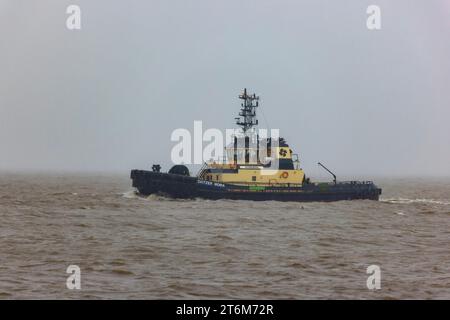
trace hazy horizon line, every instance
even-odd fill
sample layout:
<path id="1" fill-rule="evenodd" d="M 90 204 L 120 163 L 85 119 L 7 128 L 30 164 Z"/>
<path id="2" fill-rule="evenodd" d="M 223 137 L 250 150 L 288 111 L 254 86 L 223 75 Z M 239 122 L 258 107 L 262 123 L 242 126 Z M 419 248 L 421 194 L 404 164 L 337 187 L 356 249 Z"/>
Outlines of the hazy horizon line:
<path id="1" fill-rule="evenodd" d="M 109 170 L 87 169 L 81 170 L 77 169 L 11 169 L 0 168 L 0 176 L 5 175 L 24 175 L 28 174 L 33 175 L 47 175 L 52 176 L 56 175 L 69 176 L 83 176 L 87 175 L 110 176 L 122 176 L 126 175 L 129 176 L 132 169 L 122 170 Z M 367 173 L 363 174 L 359 173 L 340 173 L 336 172 L 338 177 L 337 181 L 343 181 L 355 179 L 374 179 L 386 179 L 391 178 L 400 179 L 404 178 L 411 179 L 427 179 L 425 178 L 434 179 L 438 178 L 445 179 L 450 179 L 450 174 L 444 174 L 440 175 L 434 174 L 424 174 L 420 175 L 414 174 L 391 174 Z M 326 175 L 311 175 L 305 174 L 314 181 L 327 181 Z M 197 171 L 192 169 L 191 176 L 196 176 Z M 151 171 L 149 168 L 145 171 Z M 139 169 L 138 167 L 133 169 Z M 332 180 L 330 176 L 330 181 Z"/>

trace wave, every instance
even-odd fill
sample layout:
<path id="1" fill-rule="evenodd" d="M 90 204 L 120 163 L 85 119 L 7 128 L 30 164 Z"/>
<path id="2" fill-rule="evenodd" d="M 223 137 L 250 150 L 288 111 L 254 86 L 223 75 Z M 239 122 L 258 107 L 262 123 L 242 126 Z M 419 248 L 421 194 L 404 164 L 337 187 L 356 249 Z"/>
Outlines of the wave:
<path id="1" fill-rule="evenodd" d="M 122 194 L 122 197 L 129 199 L 134 199 L 138 198 L 138 194 L 137 194 L 136 190 L 132 190 L 128 191 Z"/>
<path id="2" fill-rule="evenodd" d="M 163 201 L 172 200 L 172 199 L 163 195 L 159 194 L 151 194 L 146 197 L 143 198 L 150 201 Z"/>
<path id="3" fill-rule="evenodd" d="M 392 203 L 397 204 L 413 204 L 417 203 L 428 204 L 450 205 L 450 202 L 432 199 L 425 199 L 419 198 L 415 199 L 401 198 L 387 198 L 379 200 L 382 202 Z"/>
<path id="4" fill-rule="evenodd" d="M 123 198 L 130 199 L 136 199 L 148 201 L 179 201 L 177 202 L 186 201 L 190 201 L 190 199 L 176 199 L 166 196 L 163 194 L 151 194 L 147 196 L 139 194 L 140 193 L 136 190 L 131 190 L 124 193 L 120 193 L 119 196 L 120 194 Z"/>

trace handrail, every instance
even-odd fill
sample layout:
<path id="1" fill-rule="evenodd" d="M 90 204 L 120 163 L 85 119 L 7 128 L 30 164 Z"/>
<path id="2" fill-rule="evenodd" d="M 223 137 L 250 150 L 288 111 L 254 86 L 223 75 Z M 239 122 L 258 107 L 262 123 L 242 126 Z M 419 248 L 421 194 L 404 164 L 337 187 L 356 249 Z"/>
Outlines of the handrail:
<path id="1" fill-rule="evenodd" d="M 199 170 L 197 174 L 197 178 L 203 178 L 203 175 L 206 167 L 208 166 L 206 162 L 204 162 L 204 163 L 200 169 Z"/>
<path id="2" fill-rule="evenodd" d="M 359 181 L 352 180 L 348 181 L 340 181 L 336 183 L 332 182 L 311 182 L 311 184 L 316 184 L 316 185 L 320 184 L 337 185 L 344 185 L 342 184 L 349 185 L 347 184 L 363 185 L 374 184 L 373 181 Z"/>
<path id="3" fill-rule="evenodd" d="M 290 186 L 294 186 L 298 185 L 300 186 L 303 184 L 299 183 L 291 183 L 283 182 L 277 183 L 269 182 L 271 183 L 265 182 L 256 182 L 236 181 L 229 181 L 223 182 L 225 181 L 205 180 L 201 179 L 202 181 L 206 181 L 215 183 L 228 184 L 238 185 L 239 184 L 243 185 L 258 186 L 264 185 L 269 186 L 277 186 L 281 185 Z"/>

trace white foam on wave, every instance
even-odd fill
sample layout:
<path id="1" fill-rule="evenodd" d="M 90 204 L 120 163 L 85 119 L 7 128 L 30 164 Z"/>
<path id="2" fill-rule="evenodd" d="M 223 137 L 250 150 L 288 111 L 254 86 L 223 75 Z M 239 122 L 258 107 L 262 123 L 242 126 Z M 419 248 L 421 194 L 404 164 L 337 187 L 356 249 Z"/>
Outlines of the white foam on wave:
<path id="1" fill-rule="evenodd" d="M 161 195 L 157 194 L 151 194 L 144 198 L 144 199 L 152 201 L 171 200 Z"/>
<path id="2" fill-rule="evenodd" d="M 164 200 L 168 201 L 173 200 L 173 199 L 165 197 L 164 195 L 156 194 L 151 194 L 147 196 L 141 195 L 140 195 L 138 191 L 134 189 L 135 190 L 130 190 L 124 193 L 118 194 L 120 195 L 124 198 L 129 199 L 137 199 L 147 201 L 160 201 Z"/>
<path id="3" fill-rule="evenodd" d="M 399 204 L 413 204 L 417 203 L 430 204 L 449 205 L 450 205 L 450 202 L 432 199 L 423 199 L 419 198 L 415 199 L 401 198 L 388 198 L 384 199 L 380 199 L 381 202 L 385 202 Z"/>
<path id="4" fill-rule="evenodd" d="M 129 199 L 134 199 L 138 198 L 137 192 L 135 190 L 131 190 L 129 191 L 128 191 L 122 194 L 123 197 Z"/>

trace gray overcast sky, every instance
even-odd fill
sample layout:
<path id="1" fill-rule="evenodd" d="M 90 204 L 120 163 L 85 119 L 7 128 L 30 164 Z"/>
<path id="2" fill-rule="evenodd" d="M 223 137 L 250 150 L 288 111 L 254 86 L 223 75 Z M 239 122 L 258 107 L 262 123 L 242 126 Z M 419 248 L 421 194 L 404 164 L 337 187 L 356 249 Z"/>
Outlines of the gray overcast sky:
<path id="1" fill-rule="evenodd" d="M 59 0 L 0 0 L 0 170 L 127 171 L 132 168 L 148 168 L 153 163 L 162 163 L 167 170 L 170 163 L 171 131 L 181 127 L 192 129 L 194 120 L 203 120 L 206 127 L 232 128 L 239 108 L 238 94 L 244 86 L 261 95 L 261 108 L 270 126 L 281 129 L 281 133 L 299 154 L 306 172 L 317 172 L 316 161 L 322 161 L 339 173 L 361 175 L 450 175 L 450 2 L 446 0 L 369 0 L 288 1 L 262 0 L 123 1 Z M 82 12 L 82 30 L 70 32 L 66 27 L 66 7 L 71 4 L 80 5 Z M 381 7 L 382 30 L 370 32 L 366 27 L 366 7 L 374 3 Z"/>

